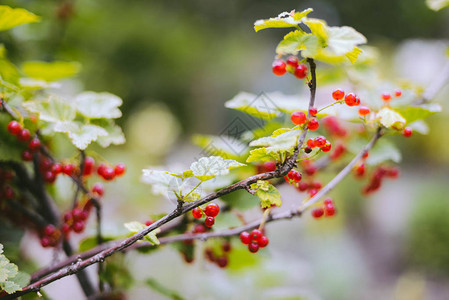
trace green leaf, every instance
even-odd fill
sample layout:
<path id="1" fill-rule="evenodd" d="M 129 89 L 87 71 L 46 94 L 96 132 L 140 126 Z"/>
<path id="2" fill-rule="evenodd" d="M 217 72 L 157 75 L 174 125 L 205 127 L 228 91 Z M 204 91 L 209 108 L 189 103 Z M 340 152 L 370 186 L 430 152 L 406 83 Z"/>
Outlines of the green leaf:
<path id="1" fill-rule="evenodd" d="M 181 300 L 185 299 L 179 293 L 164 286 L 154 279 L 150 278 L 145 281 L 145 282 L 150 288 L 162 295 L 165 296 L 170 299 L 175 300 Z"/>
<path id="2" fill-rule="evenodd" d="M 81 65 L 76 62 L 69 62 L 57 61 L 53 62 L 35 61 L 30 61 L 23 63 L 22 68 L 21 68 L 25 75 L 31 78 L 44 80 L 50 82 L 59 80 L 65 78 L 71 77 L 77 74 L 81 69 Z"/>
<path id="3" fill-rule="evenodd" d="M 292 152 L 297 143 L 298 138 L 301 132 L 299 129 L 295 130 L 291 130 L 287 128 L 282 128 L 277 130 L 269 137 L 263 137 L 253 141 L 250 144 L 251 147 L 266 147 L 268 152 Z"/>
<path id="4" fill-rule="evenodd" d="M 281 200 L 281 196 L 278 190 L 271 184 L 267 181 L 260 180 L 255 183 L 251 185 L 251 188 L 256 190 L 255 195 L 260 198 L 262 208 L 266 208 L 272 206 L 272 205 L 281 206 L 282 202 Z"/>
<path id="5" fill-rule="evenodd" d="M 139 222 L 135 221 L 127 223 L 123 225 L 133 234 L 135 234 L 146 228 L 147 226 Z M 161 231 L 159 227 L 145 236 L 145 240 L 149 242 L 152 245 L 159 245 L 160 243 L 156 236 L 156 234 L 157 234 Z"/>
<path id="6" fill-rule="evenodd" d="M 71 104 L 60 99 L 55 97 L 51 97 L 47 100 L 43 101 L 28 101 L 23 103 L 23 105 L 29 112 L 38 114 L 40 119 L 44 121 L 51 122 L 68 122 L 74 120 L 76 116 L 76 111 Z"/>
<path id="7" fill-rule="evenodd" d="M 263 20 L 257 20 L 254 25 L 254 28 L 256 32 L 263 29 L 270 28 L 281 28 L 296 27 L 302 20 L 305 17 L 314 10 L 310 8 L 301 12 L 297 12 L 293 11 L 289 13 L 290 12 L 284 12 L 278 15 L 277 17 Z"/>
<path id="8" fill-rule="evenodd" d="M 7 59 L 6 50 L 3 44 L 0 44 L 0 74 L 1 78 L 7 82 L 17 85 L 19 81 L 19 73 L 15 65 L 13 64 Z"/>
<path id="9" fill-rule="evenodd" d="M 238 160 L 245 156 L 248 152 L 248 146 L 244 143 L 239 140 L 229 136 L 223 136 L 201 135 L 193 135 L 192 142 L 199 147 L 203 149 L 203 151 L 210 155 L 216 156 L 220 156 L 226 159 L 233 159 Z"/>
<path id="10" fill-rule="evenodd" d="M 40 18 L 34 14 L 24 9 L 20 8 L 15 8 L 15 9 L 5 5 L 0 5 L 0 31 L 4 31 L 23 24 L 35 22 L 39 22 Z"/>
<path id="11" fill-rule="evenodd" d="M 426 2 L 427 6 L 433 10 L 437 11 L 449 6 L 449 0 L 426 0 Z"/>
<path id="12" fill-rule="evenodd" d="M 105 148 L 111 145 L 111 144 L 118 145 L 125 143 L 126 140 L 124 134 L 122 130 L 119 126 L 115 125 L 113 120 L 109 119 L 99 119 L 97 120 L 92 120 L 92 124 L 98 126 L 102 128 L 107 132 L 107 136 L 99 136 L 96 142 Z"/>
<path id="13" fill-rule="evenodd" d="M 415 106 L 410 106 L 398 108 L 393 109 L 400 114 L 405 118 L 407 123 L 411 123 L 417 120 L 424 119 L 437 112 L 441 112 L 441 106 L 438 104 L 427 104 L 429 105 Z"/>
<path id="14" fill-rule="evenodd" d="M 275 152 L 270 151 L 266 148 L 256 148 L 258 149 L 251 150 L 250 153 L 249 157 L 247 158 L 246 162 L 263 161 L 263 162 L 268 161 L 274 161 L 272 160 L 278 161 L 280 158 L 279 154 Z"/>
<path id="15" fill-rule="evenodd" d="M 83 92 L 75 98 L 75 106 L 78 111 L 83 115 L 88 118 L 96 119 L 97 118 L 118 118 L 122 116 L 122 114 L 118 107 L 122 105 L 122 99 L 115 95 L 108 93 Z"/>
<path id="16" fill-rule="evenodd" d="M 211 179 L 215 177 L 229 174 L 230 170 L 236 168 L 240 167 L 245 165 L 234 160 L 228 159 L 224 159 L 219 156 L 212 156 L 208 157 L 202 157 L 197 161 L 191 164 L 190 168 L 193 172 L 193 175 L 201 181 L 205 181 Z"/>
<path id="17" fill-rule="evenodd" d="M 96 236 L 92 236 L 84 239 L 79 243 L 79 252 L 84 252 L 89 250 L 97 246 L 98 244 L 98 237 Z M 115 240 L 119 237 L 115 236 L 104 236 L 103 234 L 102 238 L 103 242 L 107 242 Z"/>
<path id="18" fill-rule="evenodd" d="M 10 262 L 4 255 L 0 255 L 0 282 L 4 282 L 8 280 L 8 278 L 16 276 L 18 272 L 18 268 L 15 264 L 11 263 Z"/>
<path id="19" fill-rule="evenodd" d="M 310 34 L 306 34 L 302 31 L 296 30 L 285 35 L 283 40 L 279 43 L 276 49 L 276 53 L 280 55 L 286 55 L 288 54 L 297 55 L 300 50 L 304 50 L 303 53 L 307 53 L 310 57 L 316 54 L 320 46 L 318 37 L 314 35 Z"/>
<path id="20" fill-rule="evenodd" d="M 99 137 L 108 135 L 107 131 L 101 127 L 95 125 L 85 124 L 75 121 L 70 122 L 59 122 L 55 124 L 54 131 L 59 132 L 67 133 L 72 142 L 78 149 L 82 150 L 86 149 L 88 145 L 94 141 L 98 140 Z"/>
<path id="21" fill-rule="evenodd" d="M 270 120 L 274 118 L 279 115 L 277 108 L 271 100 L 264 97 L 264 94 L 256 95 L 244 92 L 240 92 L 240 93 L 230 100 L 225 103 L 225 107 L 238 110 L 246 113 L 252 116 L 265 120 Z"/>
<path id="22" fill-rule="evenodd" d="M 10 294 L 22 289 L 22 288 L 28 284 L 30 277 L 28 274 L 18 271 L 18 267 L 14 264 L 10 263 L 9 259 L 4 256 L 3 251 L 3 246 L 4 245 L 0 244 L 0 291 L 3 290 L 7 293 Z"/>
<path id="23" fill-rule="evenodd" d="M 0 283 L 0 284 L 5 291 L 9 294 L 22 290 L 22 288 L 28 285 L 30 281 L 31 276 L 29 274 L 22 272 L 18 272 L 17 275 L 12 278 L 9 278 L 4 284 Z"/>
<path id="24" fill-rule="evenodd" d="M 166 196 L 169 189 L 170 184 L 175 176 L 165 171 L 146 169 L 143 170 L 142 182 L 146 183 L 151 185 L 152 189 L 152 193 L 156 195 L 162 195 Z"/>
<path id="25" fill-rule="evenodd" d="M 429 128 L 427 124 L 423 121 L 422 120 L 418 120 L 414 122 L 407 125 L 408 127 L 412 128 L 413 131 L 425 135 L 429 133 Z"/>
<path id="26" fill-rule="evenodd" d="M 376 118 L 379 122 L 381 124 L 387 128 L 391 128 L 393 127 L 397 128 L 401 128 L 405 125 L 406 121 L 406 120 L 402 115 L 395 111 L 387 107 L 384 107 L 377 113 Z"/>

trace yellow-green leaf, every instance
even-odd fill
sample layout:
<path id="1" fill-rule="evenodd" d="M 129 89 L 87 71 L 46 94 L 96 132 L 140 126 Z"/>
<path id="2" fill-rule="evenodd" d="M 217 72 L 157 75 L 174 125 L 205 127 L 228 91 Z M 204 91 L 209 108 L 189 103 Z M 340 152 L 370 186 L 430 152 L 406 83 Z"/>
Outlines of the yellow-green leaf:
<path id="1" fill-rule="evenodd" d="M 255 183 L 251 185 L 251 188 L 256 190 L 255 195 L 258 196 L 261 202 L 261 206 L 262 208 L 266 208 L 272 206 L 272 205 L 281 206 L 282 202 L 281 200 L 281 196 L 278 190 L 271 184 L 266 181 L 260 180 Z"/>
<path id="2" fill-rule="evenodd" d="M 27 76 L 35 79 L 39 79 L 47 81 L 54 81 L 73 76 L 77 74 L 81 69 L 81 65 L 76 62 L 69 62 L 57 61 L 53 62 L 33 61 L 27 61 L 22 66 L 22 70 Z"/>
<path id="3" fill-rule="evenodd" d="M 433 10 L 437 11 L 449 6 L 449 0 L 426 0 L 426 2 L 427 6 Z"/>
<path id="4" fill-rule="evenodd" d="M 277 17 L 263 20 L 257 20 L 254 25 L 254 28 L 256 32 L 263 29 L 270 28 L 281 28 L 296 27 L 302 20 L 305 17 L 314 10 L 310 8 L 301 12 L 297 12 L 293 11 L 289 12 L 284 12 L 278 15 Z"/>
<path id="5" fill-rule="evenodd" d="M 12 8 L 8 6 L 4 5 L 0 5 L 0 31 L 7 30 L 20 25 L 28 23 L 37 22 L 40 20 L 40 17 L 24 9 L 20 8 Z"/>
<path id="6" fill-rule="evenodd" d="M 279 160 L 279 154 L 275 152 L 271 152 L 266 148 L 256 148 L 258 149 L 251 150 L 250 153 L 249 157 L 247 158 L 246 162 L 263 161 L 268 161 Z"/>
<path id="7" fill-rule="evenodd" d="M 383 108 L 377 113 L 376 118 L 379 122 L 381 124 L 387 128 L 391 128 L 394 127 L 398 129 L 402 128 L 405 124 L 406 120 L 402 115 L 395 111 L 387 107 Z"/>

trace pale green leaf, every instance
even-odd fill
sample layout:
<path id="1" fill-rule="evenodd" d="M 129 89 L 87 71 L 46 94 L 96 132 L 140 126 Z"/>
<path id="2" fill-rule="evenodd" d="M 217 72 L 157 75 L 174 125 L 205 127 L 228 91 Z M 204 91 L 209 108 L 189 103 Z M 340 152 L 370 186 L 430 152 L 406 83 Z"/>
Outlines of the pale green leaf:
<path id="1" fill-rule="evenodd" d="M 324 20 L 313 18 L 304 18 L 304 23 L 308 26 L 312 33 L 314 35 L 318 38 L 322 46 L 325 47 L 327 43 L 328 37 L 329 39 L 328 28 L 327 24 Z"/>
<path id="2" fill-rule="evenodd" d="M 32 90 L 38 89 L 59 88 L 61 87 L 61 84 L 57 82 L 48 82 L 44 80 L 29 78 L 24 77 L 19 79 L 19 83 L 22 88 Z"/>
<path id="3" fill-rule="evenodd" d="M 55 124 L 54 131 L 59 132 L 67 133 L 72 142 L 78 149 L 82 150 L 86 149 L 88 145 L 94 141 L 98 140 L 99 137 L 108 135 L 107 131 L 101 127 L 94 125 L 88 124 L 84 124 L 80 122 L 73 121 L 71 122 L 59 122 Z"/>
<path id="4" fill-rule="evenodd" d="M 101 120 L 106 122 L 99 122 L 99 124 L 93 122 L 93 124 L 99 126 L 104 129 L 107 133 L 107 135 L 105 136 L 99 136 L 96 142 L 105 148 L 111 145 L 111 144 L 118 145 L 125 143 L 125 137 L 122 130 L 119 126 L 115 125 L 113 121 L 109 119 L 105 119 L 107 120 Z M 105 123 L 107 124 L 102 124 Z"/>
<path id="5" fill-rule="evenodd" d="M 192 142 L 199 147 L 201 147 L 205 153 L 215 156 L 220 156 L 226 159 L 233 159 L 237 160 L 244 156 L 248 153 L 248 146 L 244 143 L 237 139 L 229 136 L 195 135 L 192 138 Z"/>
<path id="6" fill-rule="evenodd" d="M 122 116 L 122 114 L 118 107 L 122 105 L 122 99 L 115 95 L 108 93 L 83 92 L 75 98 L 75 106 L 78 111 L 83 115 L 88 118 L 118 118 Z"/>
<path id="7" fill-rule="evenodd" d="M 206 181 L 215 177 L 229 174 L 231 169 L 240 167 L 245 165 L 234 160 L 228 159 L 224 159 L 219 156 L 212 156 L 208 157 L 202 157 L 197 161 L 191 164 L 190 168 L 193 172 L 194 176 L 202 181 Z"/>
<path id="8" fill-rule="evenodd" d="M 278 161 L 280 158 L 279 154 L 275 152 L 270 151 L 266 148 L 256 148 L 258 149 L 251 150 L 250 153 L 249 157 L 247 158 L 246 162 L 263 161 L 274 161 L 272 160 Z"/>
<path id="9" fill-rule="evenodd" d="M 152 188 L 152 193 L 156 195 L 161 195 L 166 196 L 169 189 L 171 183 L 175 177 L 169 173 L 165 171 L 158 170 L 144 169 L 143 171 L 142 182 L 149 184 Z"/>
<path id="10" fill-rule="evenodd" d="M 298 138 L 301 132 L 299 129 L 295 130 L 283 129 L 279 129 L 274 132 L 272 136 L 268 137 L 263 137 L 259 139 L 252 141 L 250 144 L 251 147 L 266 147 L 269 152 L 292 152 L 297 143 Z"/>
<path id="11" fill-rule="evenodd" d="M 416 121 L 411 123 L 406 126 L 412 128 L 413 132 L 417 132 L 424 135 L 428 134 L 430 129 L 429 130 L 429 126 L 422 120 L 418 120 Z"/>
<path id="12" fill-rule="evenodd" d="M 251 189 L 255 189 L 256 190 L 255 195 L 260 198 L 262 208 L 266 208 L 272 206 L 272 205 L 281 206 L 282 202 L 281 200 L 281 196 L 279 192 L 272 184 L 268 183 L 268 181 L 267 181 L 260 180 L 255 183 L 251 185 Z"/>
<path id="13" fill-rule="evenodd" d="M 24 74 L 31 78 L 43 80 L 51 82 L 52 81 L 56 81 L 65 78 L 71 77 L 77 74 L 81 69 L 81 65 L 76 62 L 70 62 L 56 61 L 52 62 L 36 61 L 30 61 L 23 63 L 22 68 L 21 68 Z"/>
<path id="14" fill-rule="evenodd" d="M 265 96 L 265 94 L 256 95 L 244 92 L 240 92 L 240 93 L 230 100 L 225 103 L 225 107 L 238 110 L 246 113 L 255 117 L 266 120 L 270 120 L 274 118 L 279 115 L 277 108 L 273 101 Z"/>
<path id="15" fill-rule="evenodd" d="M 6 49 L 3 44 L 0 44 L 0 74 L 1 78 L 7 82 L 12 84 L 17 85 L 19 80 L 19 73 L 15 65 L 10 62 L 7 57 Z"/>
<path id="16" fill-rule="evenodd" d="M 8 6 L 4 5 L 0 5 L 0 31 L 4 31 L 17 26 L 28 23 L 37 22 L 40 20 L 40 17 L 24 9 L 20 8 L 12 8 Z"/>
<path id="17" fill-rule="evenodd" d="M 407 123 L 411 123 L 417 120 L 424 119 L 437 112 L 441 112 L 441 106 L 438 104 L 427 104 L 429 105 L 415 106 L 411 106 L 395 108 L 395 111 L 399 113 L 405 118 Z"/>
<path id="18" fill-rule="evenodd" d="M 426 2 L 427 6 L 433 10 L 437 11 L 449 6 L 449 0 L 426 0 Z"/>
<path id="19" fill-rule="evenodd" d="M 11 294 L 17 291 L 20 291 L 23 287 L 27 286 L 29 282 L 31 277 L 29 274 L 22 272 L 18 272 L 17 275 L 12 278 L 8 278 L 8 281 L 1 283 L 0 281 L 0 285 L 2 288 L 6 293 Z"/>
<path id="20" fill-rule="evenodd" d="M 123 225 L 133 234 L 135 234 L 146 228 L 147 226 L 139 222 L 135 221 L 127 223 Z M 152 245 L 159 245 L 160 243 L 156 235 L 161 231 L 160 228 L 158 228 L 152 231 L 144 237 L 146 241 L 147 241 Z"/>
<path id="21" fill-rule="evenodd" d="M 284 12 L 278 15 L 277 17 L 263 20 L 257 20 L 254 25 L 254 28 L 256 32 L 263 29 L 270 28 L 282 28 L 295 27 L 301 22 L 303 18 L 314 10 L 310 8 L 300 12 L 294 12 L 296 11 L 288 12 Z"/>
<path id="22" fill-rule="evenodd" d="M 43 101 L 28 101 L 23 103 L 23 105 L 29 112 L 33 113 L 38 114 L 40 119 L 44 121 L 51 122 L 66 122 L 74 120 L 76 115 L 76 111 L 71 104 L 60 99 L 55 97 L 51 97 L 47 100 Z"/>
<path id="23" fill-rule="evenodd" d="M 296 55 L 301 50 L 303 50 L 303 56 L 314 56 L 317 52 L 320 46 L 318 37 L 314 35 L 310 34 L 305 34 L 303 31 L 297 30 L 287 34 L 284 38 L 278 45 L 276 49 L 276 53 L 280 55 L 285 55 L 289 54 Z"/>
<path id="24" fill-rule="evenodd" d="M 384 107 L 377 113 L 376 118 L 379 122 L 381 124 L 387 128 L 397 127 L 398 128 L 402 128 L 406 122 L 406 120 L 402 115 L 391 109 L 387 107 Z"/>

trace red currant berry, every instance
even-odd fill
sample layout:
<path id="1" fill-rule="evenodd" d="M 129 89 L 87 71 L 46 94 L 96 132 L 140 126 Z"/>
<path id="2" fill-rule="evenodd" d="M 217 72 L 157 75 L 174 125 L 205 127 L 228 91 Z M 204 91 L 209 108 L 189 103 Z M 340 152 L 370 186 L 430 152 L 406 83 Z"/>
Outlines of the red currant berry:
<path id="1" fill-rule="evenodd" d="M 98 182 L 94 184 L 92 188 L 92 193 L 98 195 L 100 197 L 102 197 L 104 194 L 104 187 L 102 183 Z"/>
<path id="2" fill-rule="evenodd" d="M 62 171 L 65 175 L 70 176 L 72 175 L 75 168 L 74 165 L 69 163 L 70 164 L 63 164 L 62 169 Z"/>
<path id="3" fill-rule="evenodd" d="M 355 168 L 355 175 L 358 177 L 363 177 L 365 173 L 365 164 L 363 163 L 359 165 Z"/>
<path id="4" fill-rule="evenodd" d="M 319 127 L 319 123 L 317 119 L 313 117 L 309 119 L 307 123 L 307 126 L 309 130 L 314 131 L 318 129 Z"/>
<path id="5" fill-rule="evenodd" d="M 35 152 L 39 150 L 41 145 L 41 143 L 39 139 L 38 138 L 34 138 L 29 142 L 28 147 L 28 149 L 33 152 Z"/>
<path id="6" fill-rule="evenodd" d="M 73 231 L 77 233 L 81 233 L 84 229 L 85 228 L 85 224 L 84 222 L 80 220 L 80 221 L 73 222 L 75 223 L 72 225 Z"/>
<path id="7" fill-rule="evenodd" d="M 22 129 L 22 131 L 21 129 L 17 135 L 17 139 L 22 142 L 28 142 L 26 141 L 30 140 L 31 136 L 30 131 L 27 129 Z"/>
<path id="8" fill-rule="evenodd" d="M 220 268 L 224 268 L 228 265 L 228 261 L 227 257 L 221 257 L 219 258 L 218 258 L 216 262 L 217 264 Z"/>
<path id="9" fill-rule="evenodd" d="M 151 220 L 148 220 L 145 222 L 145 226 L 149 226 L 153 224 L 155 222 Z"/>
<path id="10" fill-rule="evenodd" d="M 286 61 L 287 65 L 292 67 L 295 68 L 298 66 L 299 62 L 297 57 L 295 56 L 289 56 Z"/>
<path id="11" fill-rule="evenodd" d="M 269 240 L 266 236 L 262 236 L 258 241 L 258 244 L 260 248 L 264 248 L 265 247 L 269 244 Z"/>
<path id="12" fill-rule="evenodd" d="M 51 171 L 45 171 L 45 173 L 43 175 L 44 181 L 48 183 L 54 183 L 56 179 L 56 175 Z"/>
<path id="13" fill-rule="evenodd" d="M 124 163 L 120 163 L 116 165 L 114 169 L 116 177 L 117 176 L 121 176 L 125 173 L 126 169 L 126 167 Z"/>
<path id="14" fill-rule="evenodd" d="M 56 230 L 55 226 L 51 224 L 47 224 L 49 225 L 46 225 L 44 229 L 44 233 L 46 236 L 50 236 L 54 234 Z"/>
<path id="15" fill-rule="evenodd" d="M 354 95 L 356 94 L 350 93 L 346 95 L 344 99 L 345 99 L 345 103 L 349 106 L 355 106 L 357 102 L 356 97 L 358 96 Z"/>
<path id="16" fill-rule="evenodd" d="M 322 188 L 322 184 L 320 182 L 316 181 L 312 182 L 310 185 L 313 189 L 320 190 Z"/>
<path id="17" fill-rule="evenodd" d="M 261 238 L 263 234 L 261 230 L 257 229 L 255 229 L 251 231 L 250 235 L 251 241 L 255 241 L 256 242 Z"/>
<path id="18" fill-rule="evenodd" d="M 403 136 L 408 138 L 409 137 L 411 136 L 413 132 L 411 128 L 409 127 L 405 127 L 403 131 Z"/>
<path id="19" fill-rule="evenodd" d="M 208 216 L 210 217 L 206 217 L 205 222 L 204 222 L 207 227 L 211 227 L 213 226 L 215 222 L 215 218 L 213 217 Z"/>
<path id="20" fill-rule="evenodd" d="M 41 246 L 45 248 L 49 247 L 51 242 L 50 238 L 46 236 L 45 236 L 41 238 Z"/>
<path id="21" fill-rule="evenodd" d="M 72 211 L 72 215 L 74 220 L 77 221 L 82 220 L 82 210 L 79 208 L 74 208 Z"/>
<path id="22" fill-rule="evenodd" d="M 248 246 L 248 248 L 251 253 L 255 253 L 258 252 L 259 248 L 259 247 L 258 243 L 254 242 L 251 242 Z"/>
<path id="23" fill-rule="evenodd" d="M 326 216 L 330 217 L 335 215 L 336 211 L 335 206 L 334 207 L 333 203 L 328 203 L 330 204 L 325 204 L 324 207 L 324 211 Z"/>
<path id="24" fill-rule="evenodd" d="M 206 232 L 206 227 L 201 224 L 196 224 L 194 228 L 193 233 L 202 233 Z"/>
<path id="25" fill-rule="evenodd" d="M 298 184 L 297 189 L 301 192 L 303 192 L 307 190 L 308 188 L 308 184 L 304 182 L 302 182 Z"/>
<path id="26" fill-rule="evenodd" d="M 388 93 L 383 93 L 382 96 L 381 96 L 384 101 L 388 101 L 391 100 L 391 95 Z"/>
<path id="27" fill-rule="evenodd" d="M 362 157 L 364 159 L 368 158 L 369 154 L 368 150 L 367 152 L 364 153 Z"/>
<path id="28" fill-rule="evenodd" d="M 15 197 L 15 193 L 13 189 L 10 185 L 6 185 L 4 189 L 4 192 L 3 196 L 7 199 L 14 199 Z M 1 194 L 0 197 L 1 199 Z"/>
<path id="29" fill-rule="evenodd" d="M 280 76 L 284 75 L 286 72 L 286 64 L 283 60 L 279 59 L 275 59 L 272 65 L 272 70 L 275 75 Z"/>
<path id="30" fill-rule="evenodd" d="M 370 109 L 368 107 L 364 106 L 360 106 L 358 112 L 360 116 L 365 116 L 369 114 L 370 113 Z"/>
<path id="31" fill-rule="evenodd" d="M 304 148 L 304 152 L 307 154 L 311 153 L 313 150 L 311 147 L 307 146 Z"/>
<path id="32" fill-rule="evenodd" d="M 62 167 L 60 163 L 56 163 L 52 165 L 51 170 L 55 175 L 57 175 L 61 173 L 62 173 Z"/>
<path id="33" fill-rule="evenodd" d="M 231 243 L 227 242 L 225 242 L 222 246 L 222 248 L 225 253 L 230 252 L 232 248 Z"/>
<path id="34" fill-rule="evenodd" d="M 95 160 L 91 157 L 87 156 L 84 161 L 83 175 L 86 176 L 88 176 L 92 174 L 94 168 L 95 162 Z"/>
<path id="35" fill-rule="evenodd" d="M 18 133 L 22 130 L 22 126 L 16 121 L 10 121 L 8 124 L 7 129 L 10 134 L 15 135 L 20 134 Z"/>
<path id="36" fill-rule="evenodd" d="M 399 169 L 397 168 L 392 168 L 388 170 L 387 175 L 388 177 L 393 178 L 398 178 L 399 174 Z"/>
<path id="37" fill-rule="evenodd" d="M 115 172 L 114 168 L 107 166 L 106 166 L 103 171 L 102 174 L 103 179 L 110 181 L 114 179 L 115 177 Z"/>
<path id="38" fill-rule="evenodd" d="M 107 167 L 108 166 L 104 163 L 102 163 L 98 166 L 97 170 L 97 174 L 102 177 L 103 177 L 103 173 L 104 171 Z"/>
<path id="39" fill-rule="evenodd" d="M 322 147 L 326 144 L 326 138 L 322 136 L 321 136 L 314 138 L 314 143 L 317 147 L 321 148 Z"/>
<path id="40" fill-rule="evenodd" d="M 313 217 L 317 219 L 323 216 L 324 215 L 324 211 L 323 208 L 319 207 L 321 208 L 317 208 L 313 209 L 311 213 Z"/>
<path id="41" fill-rule="evenodd" d="M 316 147 L 315 140 L 313 139 L 308 139 L 306 143 L 307 143 L 307 146 L 311 148 L 315 148 Z"/>
<path id="42" fill-rule="evenodd" d="M 302 177 L 301 173 L 295 170 L 291 170 L 290 172 L 289 170 L 288 176 L 287 174 L 288 179 L 292 180 L 296 182 L 297 182 L 301 181 Z"/>
<path id="43" fill-rule="evenodd" d="M 192 210 L 192 214 L 195 219 L 201 219 L 203 214 L 202 210 L 200 209 L 202 208 L 197 207 L 199 208 L 195 208 Z"/>
<path id="44" fill-rule="evenodd" d="M 276 169 L 276 164 L 273 162 L 265 162 L 264 165 L 265 170 L 268 172 L 275 171 Z"/>
<path id="45" fill-rule="evenodd" d="M 324 205 L 329 205 L 329 204 L 333 205 L 333 202 L 331 198 L 326 198 L 323 202 Z"/>
<path id="46" fill-rule="evenodd" d="M 318 111 L 316 108 L 312 107 L 309 109 L 309 114 L 314 117 L 317 115 Z"/>
<path id="47" fill-rule="evenodd" d="M 294 75 L 298 78 L 300 79 L 304 79 L 307 75 L 308 68 L 307 67 L 305 64 L 299 64 L 295 69 Z"/>
<path id="48" fill-rule="evenodd" d="M 211 203 L 206 206 L 204 211 L 206 215 L 206 216 L 211 217 L 216 217 L 218 214 L 220 209 L 218 205 L 215 203 Z"/>
<path id="49" fill-rule="evenodd" d="M 318 192 L 318 190 L 314 188 L 313 188 L 309 190 L 308 193 L 310 197 L 314 197 Z"/>
<path id="50" fill-rule="evenodd" d="M 357 95 L 355 101 L 354 106 L 356 106 L 360 105 L 361 101 L 359 97 Z"/>
<path id="51" fill-rule="evenodd" d="M 67 235 L 68 235 L 71 230 L 70 226 L 67 224 L 65 223 L 63 224 L 61 229 L 64 234 Z"/>
<path id="52" fill-rule="evenodd" d="M 320 149 L 324 152 L 329 152 L 331 149 L 331 143 L 327 141 L 326 144 Z"/>
<path id="53" fill-rule="evenodd" d="M 336 89 L 338 90 L 335 90 L 332 94 L 333 99 L 337 101 L 342 100 L 344 98 L 345 94 L 346 93 L 342 90 L 340 89 Z"/>
<path id="54" fill-rule="evenodd" d="M 395 91 L 395 97 L 401 97 L 402 95 L 402 91 L 398 89 L 396 90 Z"/>
<path id="55" fill-rule="evenodd" d="M 291 120 L 293 124 L 297 125 L 301 125 L 305 123 L 307 118 L 305 113 L 301 111 L 296 111 L 291 114 Z"/>

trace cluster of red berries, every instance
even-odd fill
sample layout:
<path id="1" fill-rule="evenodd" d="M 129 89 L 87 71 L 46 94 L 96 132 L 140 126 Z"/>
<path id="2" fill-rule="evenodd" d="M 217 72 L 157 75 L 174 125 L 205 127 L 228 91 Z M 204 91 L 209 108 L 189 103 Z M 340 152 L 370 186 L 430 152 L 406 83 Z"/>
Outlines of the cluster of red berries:
<path id="1" fill-rule="evenodd" d="M 382 93 L 381 96 L 382 100 L 387 101 L 393 100 L 392 99 L 392 97 L 390 93 L 386 92 Z M 402 91 L 398 89 L 394 91 L 394 96 L 397 98 L 402 96 Z"/>
<path id="2" fill-rule="evenodd" d="M 336 209 L 334 204 L 331 198 L 326 198 L 328 199 L 325 199 L 320 207 L 318 207 L 314 208 L 311 212 L 312 216 L 317 219 L 323 217 L 321 216 L 331 217 L 335 215 L 336 213 Z"/>
<path id="3" fill-rule="evenodd" d="M 92 202 L 89 199 L 84 206 L 79 206 L 65 213 L 63 219 L 62 231 L 67 240 L 70 232 L 80 233 L 84 231 L 86 224 L 92 210 L 93 206 Z"/>
<path id="4" fill-rule="evenodd" d="M 267 246 L 269 243 L 269 238 L 264 235 L 262 231 L 258 229 L 254 229 L 249 233 L 245 231 L 240 234 L 240 238 L 241 242 L 245 245 L 248 245 L 248 248 L 251 253 L 255 253 L 258 252 L 259 248 L 263 248 Z"/>
<path id="5" fill-rule="evenodd" d="M 284 178 L 287 182 L 291 184 L 293 183 L 300 182 L 302 178 L 302 174 L 299 171 L 295 170 L 291 169 L 288 174 L 284 176 Z"/>
<path id="6" fill-rule="evenodd" d="M 298 191 L 303 192 L 307 191 L 310 197 L 311 197 L 315 196 L 322 187 L 322 186 L 321 182 L 317 181 L 313 181 L 308 183 L 307 182 L 303 182 L 299 183 L 296 187 Z"/>
<path id="7" fill-rule="evenodd" d="M 337 160 L 343 155 L 346 153 L 346 146 L 343 144 L 337 144 L 337 145 L 332 153 L 331 152 L 330 158 L 333 160 Z"/>
<path id="8" fill-rule="evenodd" d="M 13 135 L 15 135 L 20 142 L 27 142 L 31 139 L 31 135 L 30 131 L 22 126 L 19 122 L 15 121 L 10 121 L 7 127 L 8 132 Z"/>
<path id="9" fill-rule="evenodd" d="M 352 93 L 344 94 L 346 93 L 342 90 L 340 89 L 336 89 L 332 94 L 333 99 L 337 101 L 342 101 L 343 99 L 347 106 L 356 106 L 360 105 L 360 99 L 356 94 Z"/>
<path id="10" fill-rule="evenodd" d="M 312 131 L 316 131 L 319 127 L 319 123 L 316 117 L 317 111 L 315 108 L 311 108 L 309 111 L 312 117 L 311 116 L 308 120 L 305 113 L 301 111 L 296 111 L 291 114 L 291 121 L 296 125 L 302 125 L 306 123 L 307 123 L 307 128 Z"/>
<path id="11" fill-rule="evenodd" d="M 204 211 L 199 207 L 195 208 L 192 210 L 192 214 L 195 219 L 201 219 L 203 216 L 203 211 L 206 217 L 204 223 L 207 227 L 211 227 L 213 226 L 215 222 L 215 218 L 219 213 L 220 210 L 219 206 L 215 203 L 210 203 L 205 207 Z"/>
<path id="12" fill-rule="evenodd" d="M 298 78 L 300 79 L 304 79 L 307 75 L 308 69 L 306 65 L 302 63 L 301 64 L 296 56 L 289 56 L 286 61 L 285 61 L 281 59 L 276 59 L 273 61 L 272 68 L 273 73 L 278 76 L 282 76 L 283 75 L 287 72 L 289 72 L 293 74 Z"/>
<path id="13" fill-rule="evenodd" d="M 230 245 L 229 241 L 225 241 L 221 246 L 221 250 L 219 255 L 216 254 L 214 250 L 210 248 L 206 248 L 204 253 L 207 260 L 208 260 L 213 263 L 214 263 L 221 268 L 225 268 L 228 265 L 229 261 L 228 255 L 232 248 L 231 243 Z"/>
<path id="14" fill-rule="evenodd" d="M 49 247 L 56 247 L 61 237 L 61 231 L 53 225 L 51 224 L 47 224 L 41 234 L 40 242 L 42 247 L 46 248 Z"/>
<path id="15" fill-rule="evenodd" d="M 328 116 L 324 118 L 323 117 L 322 121 L 324 128 L 328 131 L 330 135 L 337 137 L 344 137 L 347 135 L 347 131 L 339 122 L 336 116 Z"/>
<path id="16" fill-rule="evenodd" d="M 125 164 L 121 163 L 118 164 L 113 167 L 105 163 L 101 163 L 98 167 L 97 170 L 97 174 L 103 178 L 104 180 L 109 181 L 113 180 L 116 176 L 121 176 L 125 173 L 126 169 L 126 168 Z"/>
<path id="17" fill-rule="evenodd" d="M 313 151 L 311 150 L 316 147 L 320 148 L 323 152 L 329 152 L 331 149 L 331 144 L 324 136 L 320 136 L 312 139 L 308 139 L 306 143 L 307 146 L 304 149 L 305 153 L 309 153 Z"/>
<path id="18" fill-rule="evenodd" d="M 365 195 L 378 191 L 380 189 L 382 182 L 385 177 L 394 179 L 399 177 L 399 169 L 396 167 L 379 166 L 373 173 L 367 186 L 364 187 L 362 191 Z"/>

